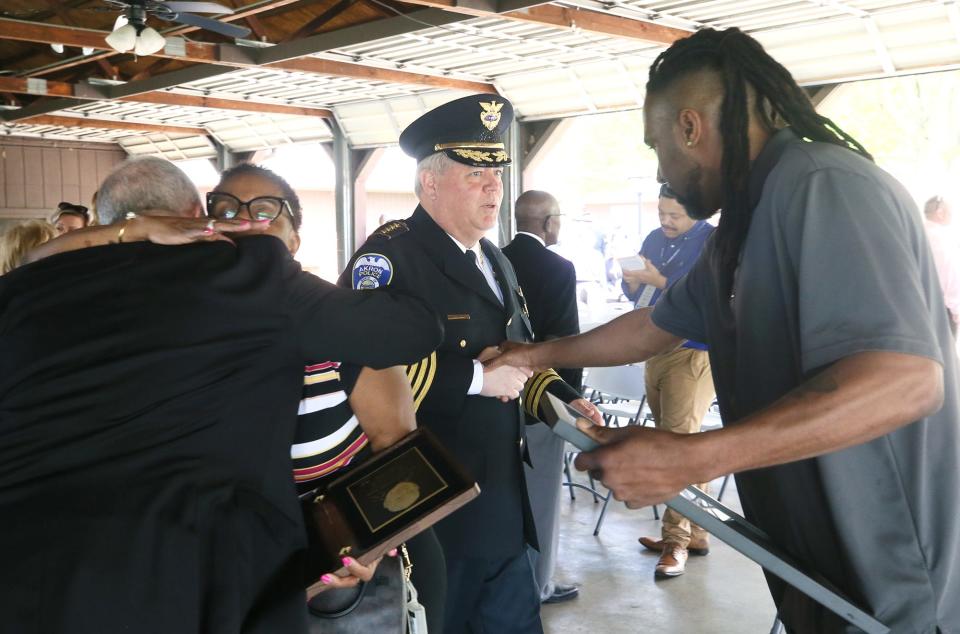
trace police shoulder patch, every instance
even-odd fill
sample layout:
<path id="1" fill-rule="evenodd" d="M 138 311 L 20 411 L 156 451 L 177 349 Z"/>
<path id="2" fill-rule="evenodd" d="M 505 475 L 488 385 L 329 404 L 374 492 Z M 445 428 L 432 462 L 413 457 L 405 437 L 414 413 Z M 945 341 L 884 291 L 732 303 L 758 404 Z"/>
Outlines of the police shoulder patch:
<path id="1" fill-rule="evenodd" d="M 352 268 L 352 285 L 354 289 L 361 290 L 373 289 L 390 284 L 393 274 L 393 266 L 389 258 L 382 254 L 376 253 L 367 253 L 357 257 Z"/>
<path id="2" fill-rule="evenodd" d="M 409 231 L 409 227 L 404 220 L 395 220 L 386 223 L 376 230 L 373 235 L 379 236 L 387 239 L 388 240 Z"/>

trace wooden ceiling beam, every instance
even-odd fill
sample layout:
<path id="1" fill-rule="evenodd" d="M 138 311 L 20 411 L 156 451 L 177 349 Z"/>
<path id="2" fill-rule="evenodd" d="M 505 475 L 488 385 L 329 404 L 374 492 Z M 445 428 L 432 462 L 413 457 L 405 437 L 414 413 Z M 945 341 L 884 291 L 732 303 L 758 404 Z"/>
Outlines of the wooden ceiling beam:
<path id="1" fill-rule="evenodd" d="M 257 0 L 235 9 L 233 14 L 218 16 L 218 20 L 224 22 L 233 22 L 285 7 L 303 0 Z M 32 76 L 45 75 L 78 65 L 119 55 L 115 50 L 108 49 L 90 56 L 78 57 L 42 68 L 28 74 Z M 197 31 L 199 27 L 184 25 L 166 29 L 160 33 L 166 37 L 185 34 Z"/>
<path id="2" fill-rule="evenodd" d="M 312 35 L 321 27 L 332 19 L 340 15 L 354 4 L 357 0 L 338 0 L 338 2 L 327 9 L 321 14 L 300 27 L 297 31 L 283 38 L 279 43 L 288 42 L 304 37 Z"/>
<path id="3" fill-rule="evenodd" d="M 227 74 L 235 68 L 250 67 L 262 69 L 264 65 L 290 62 L 303 57 L 376 39 L 400 35 L 423 29 L 422 22 L 428 20 L 435 25 L 446 25 L 466 19 L 464 15 L 433 9 L 424 9 L 407 16 L 397 16 L 358 26 L 349 27 L 271 47 L 255 49 L 230 45 L 215 45 L 219 63 L 198 63 L 146 79 L 101 87 L 87 86 L 97 99 L 118 99 L 166 89 Z M 4 121 L 11 122 L 51 113 L 81 105 L 84 100 L 74 97 L 45 97 L 23 108 L 0 113 Z"/>
<path id="4" fill-rule="evenodd" d="M 675 41 L 689 36 L 692 32 L 646 21 L 627 18 L 585 9 L 548 4 L 542 4 L 519 10 L 500 12 L 479 7 L 477 2 L 461 4 L 459 0 L 400 0 L 405 4 L 441 9 L 478 17 L 494 17 L 529 22 L 570 29 L 576 28 L 588 32 L 640 40 L 654 44 L 670 45 Z"/>
<path id="5" fill-rule="evenodd" d="M 140 123 L 112 120 L 96 119 L 89 117 L 75 117 L 48 115 L 42 115 L 29 120 L 26 124 L 31 125 L 65 127 L 73 127 L 97 129 L 122 130 L 134 133 L 151 133 L 197 135 L 207 136 L 208 132 L 203 128 Z"/>
<path id="6" fill-rule="evenodd" d="M 260 19 L 255 16 L 247 16 L 244 21 L 258 40 L 263 41 L 268 41 L 268 39 L 266 27 Z"/>
<path id="7" fill-rule="evenodd" d="M 123 101 L 192 107 L 199 107 L 242 112 L 318 117 L 328 119 L 333 118 L 333 112 L 328 109 L 293 106 L 288 105 L 224 99 L 219 98 L 160 91 L 119 98 Z"/>
<path id="8" fill-rule="evenodd" d="M 403 84 L 408 84 L 483 93 L 497 93 L 496 87 L 488 83 L 411 72 L 310 57 L 305 57 L 276 63 L 261 67 L 290 71 L 330 75 Z"/>
<path id="9" fill-rule="evenodd" d="M 272 52 L 271 48 L 261 49 L 225 44 L 217 44 L 184 41 L 185 55 L 170 55 L 161 49 L 154 57 L 240 68 L 268 68 L 319 74 L 477 92 L 496 92 L 494 86 L 489 83 L 368 66 L 360 64 L 308 57 L 289 59 L 262 66 L 254 61 L 258 52 Z M 73 46 L 85 46 L 102 49 L 107 47 L 105 39 L 108 32 L 33 23 L 0 18 L 0 39 L 13 39 L 42 43 L 60 42 Z"/>
<path id="10" fill-rule="evenodd" d="M 321 117 L 332 118 L 334 113 L 327 109 L 293 106 L 281 104 L 224 99 L 195 95 L 189 95 L 164 91 L 154 91 L 118 99 L 122 101 L 191 107 L 199 107 L 242 112 Z M 0 93 L 41 95 L 47 97 L 73 97 L 90 100 L 99 100 L 98 96 L 86 86 L 80 86 L 66 82 L 46 81 L 42 93 L 39 89 L 37 80 L 28 81 L 26 78 L 0 77 Z"/>
<path id="11" fill-rule="evenodd" d="M 26 78 L 10 77 L 0 77 L 0 91 L 16 94 L 33 94 L 42 96 L 71 97 L 75 96 L 75 92 L 74 85 L 66 82 L 46 81 L 43 91 L 39 90 L 38 82 L 34 81 L 30 81 Z"/>

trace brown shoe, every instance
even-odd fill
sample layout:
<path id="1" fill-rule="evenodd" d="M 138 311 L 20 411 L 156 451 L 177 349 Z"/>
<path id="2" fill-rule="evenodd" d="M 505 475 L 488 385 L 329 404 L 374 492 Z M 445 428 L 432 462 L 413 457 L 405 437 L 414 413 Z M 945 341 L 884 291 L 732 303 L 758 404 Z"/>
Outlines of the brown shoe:
<path id="1" fill-rule="evenodd" d="M 688 556 L 688 550 L 674 543 L 666 542 L 663 547 L 662 553 L 657 563 L 655 570 L 655 578 L 669 578 L 678 576 L 683 574 Z"/>
<path id="2" fill-rule="evenodd" d="M 687 549 L 690 555 L 699 556 L 706 556 L 709 552 L 709 542 L 706 537 L 699 539 L 692 539 L 688 544 Z M 647 549 L 656 552 L 663 552 L 665 541 L 649 537 L 640 537 L 637 541 Z"/>

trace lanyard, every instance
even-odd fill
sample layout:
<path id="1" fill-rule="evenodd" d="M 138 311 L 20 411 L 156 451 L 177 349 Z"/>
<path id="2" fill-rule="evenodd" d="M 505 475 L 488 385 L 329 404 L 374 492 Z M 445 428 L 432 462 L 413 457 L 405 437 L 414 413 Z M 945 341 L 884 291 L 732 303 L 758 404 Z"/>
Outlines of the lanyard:
<path id="1" fill-rule="evenodd" d="M 669 258 L 664 261 L 664 250 L 667 246 L 661 247 L 660 254 L 660 259 L 662 263 L 658 266 L 659 270 L 669 265 L 679 254 L 685 244 L 685 241 L 681 240 L 679 246 L 675 246 L 675 250 Z"/>
<path id="2" fill-rule="evenodd" d="M 652 285 L 645 284 L 637 298 L 634 307 L 638 308 L 650 306 L 654 295 L 658 289 Z M 664 262 L 664 250 L 667 246 L 661 247 L 660 254 L 660 263 L 657 268 L 662 272 L 679 254 L 686 242 L 681 241 L 679 246 L 676 246 L 674 252 Z"/>

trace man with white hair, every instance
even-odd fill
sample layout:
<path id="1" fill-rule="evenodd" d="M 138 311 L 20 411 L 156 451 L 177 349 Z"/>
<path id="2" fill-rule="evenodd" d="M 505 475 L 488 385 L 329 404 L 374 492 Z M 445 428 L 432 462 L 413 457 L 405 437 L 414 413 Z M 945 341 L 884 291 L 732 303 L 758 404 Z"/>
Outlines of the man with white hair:
<path id="1" fill-rule="evenodd" d="M 419 424 L 430 428 L 479 481 L 481 496 L 434 527 L 446 557 L 448 586 L 444 632 L 542 633 L 539 611 L 540 601 L 524 546 L 538 544 L 524 480 L 523 462 L 527 457 L 524 420 L 517 398 L 524 392 L 524 407 L 535 415 L 547 391 L 569 402 L 577 402 L 599 422 L 599 413 L 551 369 L 532 376 L 530 369 L 506 366 L 493 370 L 484 369 L 483 361 L 494 355 L 500 340 L 528 341 L 534 339 L 526 303 L 510 261 L 483 235 L 495 226 L 503 197 L 502 170 L 510 161 L 501 138 L 513 117 L 511 104 L 498 95 L 474 95 L 450 102 L 423 115 L 401 133 L 400 148 L 418 160 L 415 190 L 421 203 L 410 218 L 381 226 L 356 253 L 339 281 L 356 289 L 392 288 L 419 295 L 439 314 L 445 326 L 445 340 L 434 353 L 409 367 Z"/>
<path id="2" fill-rule="evenodd" d="M 186 175 L 165 160 L 144 157 L 123 163 L 102 183 L 99 200 L 108 226 L 76 231 L 56 240 L 102 245 L 50 256 L 0 277 L 0 512 L 7 519 L 0 545 L 0 608 L 4 631 L 31 634 L 49 633 L 164 632 L 183 634 L 265 634 L 306 632 L 303 552 L 306 538 L 290 472 L 290 452 L 306 360 L 331 357 L 377 368 L 407 363 L 433 351 L 441 336 L 436 316 L 417 299 L 345 291 L 303 272 L 280 240 L 266 234 L 177 247 L 136 241 L 155 216 L 182 216 L 182 228 L 213 237 L 215 222 L 232 226 L 244 223 L 197 219 L 201 200 Z M 113 245 L 93 240 L 107 232 Z"/>

